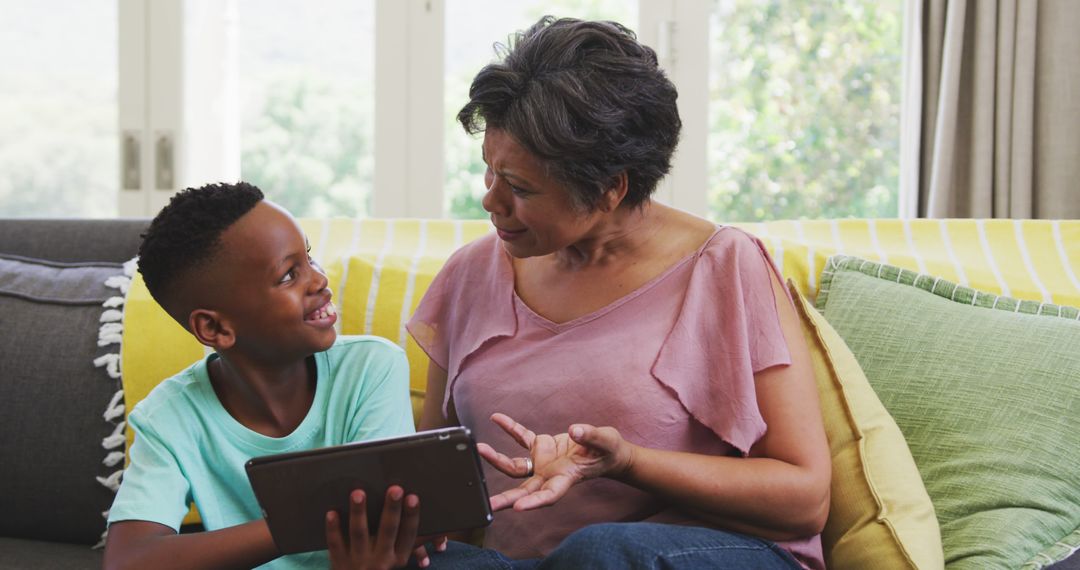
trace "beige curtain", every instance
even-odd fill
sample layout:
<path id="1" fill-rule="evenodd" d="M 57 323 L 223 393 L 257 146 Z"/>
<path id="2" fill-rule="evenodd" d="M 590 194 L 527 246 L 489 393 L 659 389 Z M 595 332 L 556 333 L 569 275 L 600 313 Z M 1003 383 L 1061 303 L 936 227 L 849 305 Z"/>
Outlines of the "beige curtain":
<path id="1" fill-rule="evenodd" d="M 902 214 L 909 217 L 1080 218 L 1080 0 L 908 0 L 908 31 L 905 38 L 906 65 L 902 168 L 907 175 L 902 183 Z"/>

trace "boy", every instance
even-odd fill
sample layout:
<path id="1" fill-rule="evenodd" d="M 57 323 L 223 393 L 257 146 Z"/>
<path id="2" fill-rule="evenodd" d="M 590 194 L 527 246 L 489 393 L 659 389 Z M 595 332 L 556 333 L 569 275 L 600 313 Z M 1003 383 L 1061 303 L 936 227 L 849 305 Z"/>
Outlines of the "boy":
<path id="1" fill-rule="evenodd" d="M 128 414 L 128 426 L 136 433 L 130 463 L 110 513 L 104 567 L 164 568 L 251 567 L 266 563 L 273 568 L 402 565 L 413 548 L 419 515 L 419 499 L 396 486 L 389 489 L 379 535 L 368 540 L 363 491 L 351 494 L 350 531 L 345 536 L 335 513 L 327 513 L 328 552 L 279 556 L 243 469 L 250 457 L 411 433 L 413 428 L 408 391 L 408 365 L 402 349 L 387 341 L 371 336 L 338 337 L 333 326 L 337 318 L 324 273 L 312 259 L 300 226 L 285 210 L 263 199 L 263 193 L 252 184 L 214 184 L 180 192 L 153 220 L 140 247 L 139 269 L 151 294 L 167 313 L 215 353 L 161 383 Z M 207 532 L 177 534 L 190 502 L 197 505 Z M 426 567 L 427 555 L 417 548 L 417 559 Z"/>

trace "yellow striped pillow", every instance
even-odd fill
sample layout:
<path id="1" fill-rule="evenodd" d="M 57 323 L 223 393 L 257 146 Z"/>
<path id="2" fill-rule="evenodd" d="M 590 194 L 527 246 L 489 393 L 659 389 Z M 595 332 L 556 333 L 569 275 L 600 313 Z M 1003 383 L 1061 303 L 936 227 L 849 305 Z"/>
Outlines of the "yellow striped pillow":
<path id="1" fill-rule="evenodd" d="M 423 401 L 428 363 L 427 357 L 406 331 L 405 325 L 436 274 L 451 254 L 462 245 L 490 231 L 490 224 L 483 221 L 422 220 L 356 220 L 357 232 L 372 239 L 359 238 L 327 267 L 328 274 L 340 275 L 337 287 L 341 332 L 345 334 L 375 334 L 392 340 L 405 348 L 410 366 L 410 380 L 414 417 L 418 421 Z"/>
<path id="2" fill-rule="evenodd" d="M 821 272 L 830 256 L 840 253 L 886 263 L 921 273 L 937 275 L 961 285 L 1017 298 L 1064 305 L 1077 305 L 1080 299 L 1080 220 L 981 220 L 963 219 L 933 220 L 929 219 L 899 220 L 844 219 L 840 220 L 813 220 L 736 224 L 761 238 L 786 276 L 794 280 L 804 295 L 815 299 Z"/>

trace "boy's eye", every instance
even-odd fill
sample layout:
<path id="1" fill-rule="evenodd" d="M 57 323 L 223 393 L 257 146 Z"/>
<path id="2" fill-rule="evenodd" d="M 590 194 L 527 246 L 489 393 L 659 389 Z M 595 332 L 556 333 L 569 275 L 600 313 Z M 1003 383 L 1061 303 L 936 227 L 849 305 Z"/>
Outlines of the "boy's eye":
<path id="1" fill-rule="evenodd" d="M 515 195 L 525 196 L 531 193 L 529 191 L 519 187 L 513 185 L 509 185 L 511 190 Z"/>
<path id="2" fill-rule="evenodd" d="M 295 268 L 291 268 L 279 281 L 279 284 L 284 284 L 290 282 L 296 278 L 296 272 Z"/>

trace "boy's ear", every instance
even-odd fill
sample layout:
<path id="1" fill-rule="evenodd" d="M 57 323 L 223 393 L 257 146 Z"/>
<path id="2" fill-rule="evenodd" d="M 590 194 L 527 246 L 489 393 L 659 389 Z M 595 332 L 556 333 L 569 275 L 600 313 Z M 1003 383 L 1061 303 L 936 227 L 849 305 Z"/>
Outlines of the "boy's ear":
<path id="1" fill-rule="evenodd" d="M 234 345 L 236 340 L 234 332 L 231 327 L 221 316 L 217 311 L 205 309 L 194 309 L 189 316 L 188 324 L 192 333 L 200 343 L 216 350 L 222 350 L 227 349 Z"/>
<path id="2" fill-rule="evenodd" d="M 604 212 L 611 212 L 617 209 L 626 196 L 628 191 L 628 177 L 626 171 L 622 171 L 612 179 L 611 183 L 605 190 L 598 205 L 599 209 Z"/>

